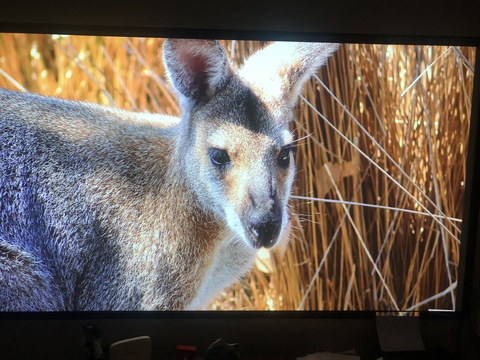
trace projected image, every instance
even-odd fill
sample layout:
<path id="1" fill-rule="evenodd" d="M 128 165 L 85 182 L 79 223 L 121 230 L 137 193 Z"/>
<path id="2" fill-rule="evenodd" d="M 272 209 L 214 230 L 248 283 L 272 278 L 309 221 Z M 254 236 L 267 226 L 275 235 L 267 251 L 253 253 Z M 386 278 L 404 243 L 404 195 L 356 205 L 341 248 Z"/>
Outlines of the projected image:
<path id="1" fill-rule="evenodd" d="M 451 46 L 374 45 L 97 37 L 54 35 L 0 34 L 0 311 L 225 310 L 375 310 L 398 312 L 455 309 L 466 175 L 475 48 Z"/>

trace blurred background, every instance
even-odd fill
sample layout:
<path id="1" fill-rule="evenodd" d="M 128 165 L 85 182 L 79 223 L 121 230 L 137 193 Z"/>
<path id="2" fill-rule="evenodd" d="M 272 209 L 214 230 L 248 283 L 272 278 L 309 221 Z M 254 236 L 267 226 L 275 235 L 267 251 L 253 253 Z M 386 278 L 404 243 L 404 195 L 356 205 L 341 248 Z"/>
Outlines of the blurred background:
<path id="1" fill-rule="evenodd" d="M 292 128 L 297 138 L 297 175 L 291 204 L 291 234 L 289 242 L 272 250 L 261 250 L 250 274 L 233 287 L 225 290 L 207 309 L 220 310 L 380 310 L 405 311 L 433 309 L 454 309 L 458 270 L 474 69 L 475 49 L 464 47 L 343 44 L 340 49 L 305 87 L 296 110 Z M 166 81 L 162 58 L 163 39 L 97 37 L 25 34 L 0 34 L 0 87 L 75 100 L 92 102 L 128 110 L 180 116 L 181 111 L 171 87 Z M 222 41 L 232 61 L 240 65 L 248 56 L 264 46 L 266 42 Z"/>

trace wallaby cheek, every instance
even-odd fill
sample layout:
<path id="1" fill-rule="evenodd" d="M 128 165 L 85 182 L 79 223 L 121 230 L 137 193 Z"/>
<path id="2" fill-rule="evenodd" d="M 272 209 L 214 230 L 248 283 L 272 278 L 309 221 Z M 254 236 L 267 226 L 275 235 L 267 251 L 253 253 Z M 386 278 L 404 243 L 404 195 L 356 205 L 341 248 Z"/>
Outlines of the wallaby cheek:
<path id="1" fill-rule="evenodd" d="M 211 211 L 220 217 L 225 218 L 227 214 L 236 208 L 232 203 L 229 189 L 232 189 L 232 181 L 228 174 L 220 172 L 213 166 L 210 158 L 207 153 L 208 148 L 201 146 L 197 146 L 195 151 L 191 158 L 194 161 L 189 161 L 188 168 L 188 177 L 191 182 L 192 187 L 203 205 L 207 210 Z"/>
<path id="2" fill-rule="evenodd" d="M 189 148 L 185 153 L 182 166 L 184 166 L 186 171 L 186 181 L 188 181 L 190 189 L 194 192 L 202 204 L 204 208 L 217 213 L 217 207 L 216 202 L 218 190 L 218 186 L 212 173 L 210 161 L 203 148 L 198 146 L 194 141 L 193 145 L 185 144 Z"/>

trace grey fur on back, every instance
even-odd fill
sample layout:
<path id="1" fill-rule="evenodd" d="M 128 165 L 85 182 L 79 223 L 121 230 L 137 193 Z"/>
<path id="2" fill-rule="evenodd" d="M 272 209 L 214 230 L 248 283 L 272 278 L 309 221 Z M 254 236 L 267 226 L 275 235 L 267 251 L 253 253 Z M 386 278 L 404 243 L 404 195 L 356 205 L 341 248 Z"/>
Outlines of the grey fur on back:
<path id="1" fill-rule="evenodd" d="M 123 111 L 95 105 L 0 89 L 0 311 L 152 310 L 183 309 L 202 301 L 244 274 L 252 263 L 255 250 L 241 241 L 221 242 L 225 237 L 236 236 L 235 229 L 196 187 L 196 177 L 192 175 L 196 160 L 186 148 L 193 142 L 197 125 L 191 119 L 208 113 L 202 109 L 215 105 L 213 113 L 251 114 L 260 111 L 262 123 L 238 123 L 254 132 L 271 132 L 280 126 L 287 127 L 301 86 L 337 47 L 326 43 L 320 50 L 312 44 L 296 47 L 297 58 L 315 63 L 300 66 L 302 72 L 290 67 L 283 76 L 295 79 L 293 85 L 277 80 L 256 81 L 260 59 L 247 64 L 240 72 L 230 66 L 220 45 L 214 42 L 172 40 L 166 43 L 165 56 L 169 77 L 179 94 L 183 110 L 182 119 Z M 190 82 L 180 62 L 179 48 L 193 45 L 205 54 L 206 73 Z M 230 101 L 238 91 L 254 95 L 256 107 L 245 110 L 244 100 Z M 269 81 L 277 82 L 281 96 L 271 100 L 265 88 Z M 213 272 L 225 271 L 225 280 Z M 233 108 L 221 109 L 222 102 Z M 222 279 L 217 285 L 215 276 Z"/>
<path id="2" fill-rule="evenodd" d="M 0 270 L 1 282 L 5 285 L 0 292 L 0 307 L 5 310 L 65 310 L 137 308 L 141 300 L 141 289 L 130 288 L 128 296 L 118 296 L 112 288 L 125 283 L 118 246 L 115 242 L 116 230 L 108 226 L 100 213 L 103 207 L 95 202 L 109 201 L 102 198 L 102 193 L 95 194 L 95 174 L 118 181 L 125 190 L 140 193 L 148 183 L 158 181 L 150 178 L 151 173 L 141 171 L 133 162 L 138 154 L 131 154 L 132 158 L 121 156 L 115 143 L 129 141 L 138 148 L 140 139 L 129 137 L 129 132 L 141 136 L 142 131 L 154 136 L 157 131 L 147 123 L 138 125 L 119 122 L 120 116 L 128 117 L 129 113 L 122 113 L 98 106 L 0 90 L 1 115 L 0 150 L 0 210 L 2 218 L 0 225 Z M 65 120 L 78 134 L 62 136 L 62 124 Z M 99 137 L 92 137 L 84 128 L 88 122 L 91 131 Z M 111 217 L 115 216 L 117 204 L 112 204 Z M 112 187 L 103 191 L 121 191 Z"/>

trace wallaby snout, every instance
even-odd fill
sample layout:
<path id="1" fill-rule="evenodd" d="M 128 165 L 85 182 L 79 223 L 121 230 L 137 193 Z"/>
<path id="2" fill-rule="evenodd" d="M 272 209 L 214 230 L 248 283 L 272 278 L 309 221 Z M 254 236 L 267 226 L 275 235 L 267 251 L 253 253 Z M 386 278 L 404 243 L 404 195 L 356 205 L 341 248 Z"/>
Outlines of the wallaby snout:
<path id="1" fill-rule="evenodd" d="M 256 183 L 254 189 L 250 189 L 251 207 L 247 214 L 244 226 L 246 234 L 246 241 L 255 249 L 260 249 L 261 247 L 270 248 L 276 245 L 280 236 L 282 229 L 282 220 L 289 217 L 283 214 L 284 208 L 284 204 L 278 197 L 277 191 L 275 189 L 276 184 L 267 185 Z"/>
<path id="2" fill-rule="evenodd" d="M 280 233 L 282 221 L 282 217 L 281 213 L 277 212 L 272 213 L 262 217 L 254 211 L 252 215 L 250 216 L 248 229 L 250 233 L 252 241 L 252 245 L 256 250 L 262 247 L 269 248 L 273 247 L 277 243 L 278 237 Z"/>

